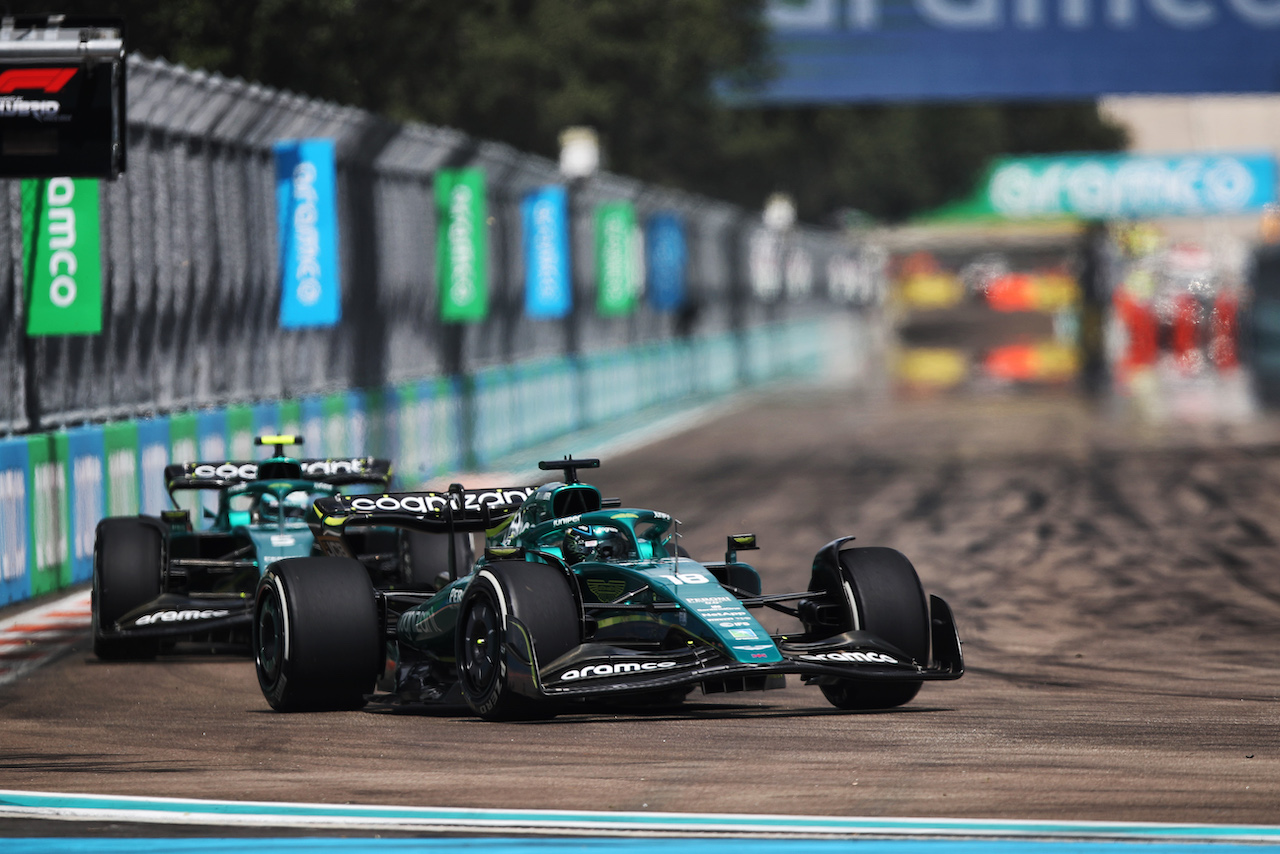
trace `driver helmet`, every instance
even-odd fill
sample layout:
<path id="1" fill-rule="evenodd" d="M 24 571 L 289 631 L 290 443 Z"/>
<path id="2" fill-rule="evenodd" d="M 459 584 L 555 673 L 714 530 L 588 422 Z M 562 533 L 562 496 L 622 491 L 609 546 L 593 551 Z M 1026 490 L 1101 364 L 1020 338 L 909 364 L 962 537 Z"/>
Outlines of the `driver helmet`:
<path id="1" fill-rule="evenodd" d="M 306 492 L 295 491 L 288 494 L 282 502 L 276 495 L 269 493 L 264 493 L 261 497 L 259 508 L 261 518 L 268 521 L 280 520 L 283 508 L 283 517 L 287 519 L 301 519 L 305 518 L 309 502 Z"/>
<path id="2" fill-rule="evenodd" d="M 604 526 L 575 527 L 566 532 L 562 548 L 562 552 L 567 563 L 572 565 L 585 560 L 608 562 L 626 559 L 630 551 L 625 536 L 618 529 Z"/>

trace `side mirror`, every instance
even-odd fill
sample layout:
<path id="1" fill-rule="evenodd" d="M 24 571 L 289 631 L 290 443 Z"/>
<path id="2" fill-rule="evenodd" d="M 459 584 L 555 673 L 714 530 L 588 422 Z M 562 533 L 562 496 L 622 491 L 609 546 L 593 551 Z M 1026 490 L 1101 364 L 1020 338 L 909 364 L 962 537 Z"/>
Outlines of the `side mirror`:
<path id="1" fill-rule="evenodd" d="M 725 564 L 738 563 L 737 551 L 742 550 L 757 550 L 758 547 L 755 533 L 744 533 L 742 534 L 732 534 L 727 537 L 727 548 L 725 556 Z"/>

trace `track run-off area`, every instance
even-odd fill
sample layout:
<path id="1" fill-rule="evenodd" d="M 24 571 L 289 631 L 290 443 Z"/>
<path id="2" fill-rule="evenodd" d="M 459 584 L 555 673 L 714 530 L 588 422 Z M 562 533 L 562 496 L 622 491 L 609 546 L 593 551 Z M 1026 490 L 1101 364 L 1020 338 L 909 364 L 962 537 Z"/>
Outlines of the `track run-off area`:
<path id="1" fill-rule="evenodd" d="M 762 572 L 766 593 L 805 589 L 814 551 L 837 536 L 899 549 L 913 561 L 928 591 L 946 598 L 955 612 L 969 669 L 959 682 L 927 684 L 912 704 L 886 713 L 842 713 L 793 677 L 782 691 L 689 697 L 680 708 L 587 708 L 540 723 L 483 723 L 457 708 L 425 709 L 375 704 L 360 712 L 284 715 L 269 710 L 246 657 L 193 649 L 154 662 L 101 663 L 92 656 L 87 628 L 69 638 L 70 651 L 0 686 L 0 851 L 116 851 L 143 836 L 161 841 L 166 852 L 262 850 L 260 837 L 278 835 L 270 850 L 403 850 L 648 852 L 668 843 L 636 836 L 690 836 L 700 852 L 917 851 L 1128 849 L 1280 847 L 1280 424 L 1268 417 L 1233 423 L 1154 423 L 1069 393 L 913 400 L 823 387 L 762 394 L 657 442 L 602 451 L 602 468 L 589 479 L 625 504 L 668 511 L 681 520 L 682 543 L 693 556 L 717 561 L 728 533 L 755 532 L 762 548 L 748 558 Z M 591 455 L 595 447 L 548 448 L 548 456 Z M 787 616 L 766 614 L 766 628 L 788 630 Z"/>

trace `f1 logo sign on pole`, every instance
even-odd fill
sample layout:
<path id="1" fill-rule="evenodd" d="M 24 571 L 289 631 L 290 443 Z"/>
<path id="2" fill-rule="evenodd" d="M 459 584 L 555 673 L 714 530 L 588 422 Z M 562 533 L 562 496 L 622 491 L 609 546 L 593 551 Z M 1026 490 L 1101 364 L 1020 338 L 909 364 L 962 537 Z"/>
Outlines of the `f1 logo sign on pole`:
<path id="1" fill-rule="evenodd" d="M 280 324 L 283 328 L 330 326 L 338 322 L 341 315 L 341 303 L 336 204 L 336 175 L 334 145 L 331 139 L 281 140 L 272 147 L 275 155 L 278 228 L 282 285 Z"/>
<path id="2" fill-rule="evenodd" d="M 97 179 L 59 178 L 23 180 L 21 189 L 24 242 L 24 266 L 27 301 L 27 335 L 100 334 L 102 327 L 102 285 L 99 224 L 99 191 Z"/>

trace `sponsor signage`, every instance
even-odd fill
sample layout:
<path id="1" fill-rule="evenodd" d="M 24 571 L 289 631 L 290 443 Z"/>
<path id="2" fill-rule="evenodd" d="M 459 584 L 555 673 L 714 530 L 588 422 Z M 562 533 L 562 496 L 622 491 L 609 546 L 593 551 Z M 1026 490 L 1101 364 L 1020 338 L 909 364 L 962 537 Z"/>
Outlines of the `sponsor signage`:
<path id="1" fill-rule="evenodd" d="M 353 513 L 370 513 L 379 512 L 408 513 L 417 515 L 440 514 L 447 505 L 457 509 L 478 511 L 484 507 L 497 508 L 515 507 L 521 504 L 535 491 L 536 487 L 500 488 L 491 490 L 463 491 L 461 502 L 454 493 L 427 492 L 404 494 L 384 494 L 380 496 L 360 497 L 350 497 L 346 499 L 347 505 Z"/>
<path id="2" fill-rule="evenodd" d="M 55 436 L 56 448 L 66 467 L 65 482 L 69 484 L 68 500 L 71 541 L 71 578 L 74 583 L 91 579 L 96 525 L 106 514 L 105 439 L 102 427 L 95 425 L 72 429 Z"/>
<path id="3" fill-rule="evenodd" d="M 435 198 L 438 211 L 437 258 L 437 279 L 440 292 L 441 319 L 447 322 L 479 322 L 486 318 L 488 307 L 486 217 L 484 174 L 479 168 L 441 169 L 435 176 Z"/>
<path id="4" fill-rule="evenodd" d="M 0 32 L 0 178 L 69 176 L 113 179 L 126 169 L 125 122 L 126 89 L 124 23 L 118 18 L 41 15 L 7 16 Z"/>
<path id="5" fill-rule="evenodd" d="M 97 179 L 57 178 L 24 180 L 20 186 L 23 229 L 23 254 L 27 307 L 27 334 L 34 336 L 101 333 L 102 327 L 102 281 L 99 224 L 99 189 Z"/>
<path id="6" fill-rule="evenodd" d="M 198 621 L 223 618 L 230 615 L 230 611 L 226 609 L 193 609 L 179 610 L 169 609 L 139 616 L 134 626 L 141 627 L 163 623 Z"/>
<path id="7" fill-rule="evenodd" d="M 30 539 L 28 533 L 28 443 L 24 438 L 0 439 L 0 606 L 27 598 L 30 592 Z"/>
<path id="8" fill-rule="evenodd" d="M 642 279 L 639 241 L 634 206 L 628 201 L 603 202 L 596 210 L 595 225 L 598 292 L 597 309 L 600 316 L 611 317 L 627 315 L 633 311 L 639 299 Z"/>
<path id="9" fill-rule="evenodd" d="M 1001 159 L 994 164 L 976 200 L 956 209 L 956 213 L 1017 219 L 1071 216 L 1087 219 L 1116 219 L 1249 214 L 1276 202 L 1277 161 L 1270 155 L 1217 155 L 1153 156 L 1114 154 L 1084 154 L 1058 157 L 1051 156 Z"/>
<path id="10" fill-rule="evenodd" d="M 595 678 L 620 676 L 641 675 L 669 670 L 678 666 L 676 661 L 663 661 L 659 662 L 645 661 L 643 662 L 626 662 L 595 664 L 589 664 L 579 668 L 571 669 L 560 674 L 559 679 L 564 682 Z"/>
<path id="11" fill-rule="evenodd" d="M 759 93 L 745 93 L 744 97 L 771 103 L 838 103 L 914 100 L 989 99 L 1079 99 L 1114 93 L 1212 93 L 1275 92 L 1280 84 L 1280 4 L 1274 0 L 770 0 L 767 15 L 780 74 Z"/>
<path id="12" fill-rule="evenodd" d="M 138 474 L 141 512 L 151 515 L 157 515 L 171 507 L 165 487 L 164 470 L 170 459 L 170 426 L 168 417 L 159 416 L 137 422 Z"/>
<path id="13" fill-rule="evenodd" d="M 553 319 L 565 317 L 572 308 L 572 294 L 569 246 L 567 193 L 563 186 L 546 186 L 528 193 L 522 201 L 522 212 L 525 266 L 525 314 L 532 319 Z"/>
<path id="14" fill-rule="evenodd" d="M 59 462 L 53 437 L 47 434 L 27 436 L 29 498 L 28 535 L 33 551 L 32 571 L 30 577 L 30 592 L 32 596 L 38 596 L 73 584 L 68 546 L 70 541 L 69 530 L 68 483 L 64 466 Z"/>
<path id="15" fill-rule="evenodd" d="M 678 215 L 671 213 L 657 213 L 647 221 L 645 240 L 649 303 L 656 311 L 676 311 L 683 305 L 685 300 L 687 252 L 683 222 Z"/>
<path id="16" fill-rule="evenodd" d="M 341 314 L 340 274 L 338 256 L 338 234 L 336 204 L 336 166 L 333 140 L 316 138 L 278 141 L 273 147 L 275 161 L 278 232 L 282 289 L 280 324 L 283 328 L 331 327 L 339 321 Z"/>

